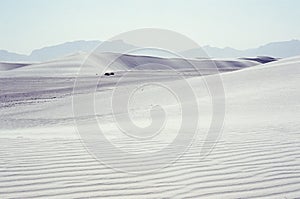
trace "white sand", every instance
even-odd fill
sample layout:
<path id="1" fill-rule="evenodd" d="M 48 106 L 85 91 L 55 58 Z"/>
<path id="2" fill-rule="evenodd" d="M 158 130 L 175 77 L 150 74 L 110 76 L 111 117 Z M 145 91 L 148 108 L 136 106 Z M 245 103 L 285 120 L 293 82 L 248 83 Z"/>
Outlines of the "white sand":
<path id="1" fill-rule="evenodd" d="M 187 76 L 187 80 L 196 93 L 200 112 L 198 133 L 192 145 L 186 153 L 173 164 L 149 174 L 138 175 L 117 171 L 108 167 L 95 159 L 88 153 L 80 141 L 75 127 L 72 106 L 72 92 L 74 80 L 71 75 L 79 68 L 74 66 L 74 59 L 27 66 L 1 72 L 0 141 L 0 198 L 173 198 L 297 198 L 300 194 L 300 125 L 299 121 L 300 115 L 299 90 L 300 78 L 300 56 L 222 74 L 226 98 L 226 113 L 223 132 L 213 151 L 204 159 L 200 157 L 200 151 L 209 123 L 211 103 L 209 94 L 205 88 L 203 80 L 214 82 L 214 76 L 195 77 Z M 167 111 L 170 123 L 166 123 L 166 127 L 161 136 L 151 141 L 144 141 L 137 143 L 125 138 L 115 126 L 111 116 L 111 92 L 114 88 L 114 82 L 121 73 L 115 76 L 102 78 L 102 83 L 96 93 L 96 114 L 109 140 L 123 150 L 135 153 L 146 153 L 163 147 L 172 141 L 179 115 L 177 103 L 165 92 L 154 86 L 147 87 L 134 103 L 132 116 L 140 126 L 149 124 L 149 113 L 143 109 L 160 99 L 166 99 L 161 104 Z M 133 72 L 120 86 L 125 90 L 142 80 L 166 83 L 177 87 L 181 87 L 181 82 L 166 73 L 157 74 L 154 70 Z M 84 105 L 90 87 L 96 78 L 83 78 L 80 97 Z M 139 167 L 134 161 L 122 161 L 123 157 L 111 155 L 113 160 L 119 161 L 123 167 Z M 93 115 L 87 114 L 75 119 L 85 122 L 88 129 Z M 166 157 L 153 157 L 153 163 L 158 164 L 169 156 L 166 152 Z M 43 72 L 44 78 L 38 77 Z M 106 154 L 112 153 L 103 149 Z M 53 65 L 57 69 L 53 73 Z"/>

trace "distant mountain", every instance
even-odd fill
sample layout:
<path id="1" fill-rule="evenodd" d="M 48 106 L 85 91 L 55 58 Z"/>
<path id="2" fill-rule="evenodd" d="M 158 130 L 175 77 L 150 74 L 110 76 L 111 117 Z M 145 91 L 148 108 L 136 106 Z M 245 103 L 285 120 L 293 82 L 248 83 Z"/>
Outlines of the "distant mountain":
<path id="1" fill-rule="evenodd" d="M 25 55 L 8 52 L 4 50 L 0 50 L 0 61 L 46 61 L 59 58 L 68 55 L 82 51 L 85 52 L 89 52 L 96 48 L 100 44 L 102 45 L 99 52 L 107 52 L 120 53 L 128 51 L 137 47 L 119 40 L 102 42 L 100 41 L 86 41 L 82 40 L 80 41 L 69 42 L 53 46 L 51 46 L 35 50 L 29 55 Z M 183 56 L 189 58 L 204 58 L 208 57 L 217 58 L 233 58 L 246 57 L 267 56 L 281 58 L 283 58 L 300 55 L 300 40 L 292 40 L 290 41 L 276 42 L 267 44 L 256 48 L 244 50 L 239 50 L 232 48 L 228 47 L 224 48 L 220 48 L 208 46 L 204 46 L 201 48 L 192 49 L 182 52 L 178 52 Z"/>
<path id="2" fill-rule="evenodd" d="M 300 41 L 298 40 L 289 40 L 291 41 L 276 42 L 270 43 L 259 47 L 255 49 L 251 49 L 244 51 L 247 57 L 248 56 L 255 56 L 259 55 L 264 56 L 270 56 L 283 58 L 295 56 L 300 55 Z"/>
<path id="3" fill-rule="evenodd" d="M 28 57 L 25 55 L 23 55 L 15 53 L 9 52 L 5 50 L 0 50 L 0 61 L 15 61 L 13 62 L 22 61 L 27 61 Z"/>
<path id="4" fill-rule="evenodd" d="M 69 42 L 54 46 L 47 47 L 40 49 L 34 50 L 28 58 L 32 61 L 43 61 L 50 60 L 62 57 L 82 51 L 83 52 L 89 52 L 93 50 L 98 46 L 101 44 L 101 47 L 97 50 L 96 48 L 96 52 L 111 52 L 118 53 L 127 51 L 136 47 L 132 45 L 126 43 L 121 40 L 107 41 L 103 42 L 95 40 L 96 41 L 87 41 L 81 40 L 79 41 Z"/>
<path id="5" fill-rule="evenodd" d="M 289 57 L 300 55 L 300 41 L 298 40 L 289 40 L 291 41 L 276 42 L 270 43 L 256 48 L 244 50 L 239 50 L 232 48 L 227 47 L 225 48 L 220 48 L 208 46 L 205 46 L 201 48 L 192 49 L 182 52 L 180 52 L 180 54 L 186 57 L 192 58 L 196 58 L 207 57 L 207 54 L 209 57 L 224 58 L 230 58 L 245 57 L 268 56 L 280 58 L 284 58 Z"/>
<path id="6" fill-rule="evenodd" d="M 34 50 L 30 55 L 24 55 L 8 52 L 4 50 L 0 50 L 0 61 L 13 61 L 11 62 L 18 61 L 46 61 L 55 59 L 79 52 L 89 52 L 95 49 L 99 45 L 101 44 L 101 48 L 96 52 L 110 52 L 119 53 L 127 51 L 136 48 L 135 46 L 126 43 L 121 40 L 107 41 L 103 42 L 99 41 L 89 41 L 79 40 L 81 41 L 67 42 L 62 44 L 46 47 L 39 49 Z"/>
<path id="7" fill-rule="evenodd" d="M 84 41 L 83 40 L 79 41 L 69 42 L 53 46 L 46 47 L 32 51 L 28 58 L 32 61 L 44 61 L 54 59 L 68 55 L 80 51 L 88 52 L 92 50 L 98 45 L 102 42 L 98 41 Z"/>

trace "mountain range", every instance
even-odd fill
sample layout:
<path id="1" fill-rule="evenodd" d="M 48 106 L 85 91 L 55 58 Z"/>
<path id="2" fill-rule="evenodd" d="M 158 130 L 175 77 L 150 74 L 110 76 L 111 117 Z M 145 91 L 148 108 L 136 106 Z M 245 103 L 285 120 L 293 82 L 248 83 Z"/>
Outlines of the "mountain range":
<path id="1" fill-rule="evenodd" d="M 89 41 L 80 40 L 80 41 L 67 42 L 62 44 L 46 47 L 39 49 L 33 50 L 30 55 L 19 54 L 11 52 L 4 50 L 0 50 L 0 61 L 18 62 L 23 61 L 38 62 L 51 60 L 55 59 L 79 52 L 89 52 L 96 48 L 100 44 L 102 43 L 101 52 L 111 52 L 118 53 L 131 50 L 132 49 L 139 48 L 121 40 L 109 41 L 102 42 L 97 40 Z M 209 57 L 214 58 L 231 58 L 246 57 L 267 56 L 279 58 L 283 58 L 295 56 L 300 55 L 300 40 L 291 40 L 289 41 L 275 42 L 260 46 L 256 48 L 249 49 L 243 50 L 238 50 L 230 47 L 222 48 L 215 47 L 209 46 L 204 46 L 201 48 L 197 48 L 188 50 L 181 52 L 177 52 L 184 57 L 191 58 L 205 58 Z"/>
<path id="2" fill-rule="evenodd" d="M 186 57 L 206 57 L 206 53 L 209 57 L 224 58 L 231 58 L 246 57 L 267 56 L 279 58 L 285 58 L 300 55 L 300 41 L 298 40 L 289 40 L 291 41 L 274 42 L 254 48 L 243 50 L 239 50 L 232 48 L 228 47 L 224 48 L 220 48 L 208 46 L 203 46 L 201 50 L 201 48 L 197 49 L 192 49 L 182 52 L 182 55 Z"/>

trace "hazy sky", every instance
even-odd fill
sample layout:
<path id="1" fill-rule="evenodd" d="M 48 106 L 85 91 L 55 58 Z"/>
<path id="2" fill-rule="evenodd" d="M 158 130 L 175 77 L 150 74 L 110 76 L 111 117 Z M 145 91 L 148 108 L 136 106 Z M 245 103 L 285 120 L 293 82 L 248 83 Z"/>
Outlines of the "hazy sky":
<path id="1" fill-rule="evenodd" d="M 240 49 L 255 47 L 269 42 L 296 39 L 300 39 L 300 0 L 202 0 L 101 0 L 0 0 L 0 49 L 21 53 L 29 54 L 33 49 L 75 40 L 105 40 L 119 33 L 139 28 L 163 28 L 176 31 L 189 37 L 202 45 L 209 45 L 221 47 L 231 46 Z"/>

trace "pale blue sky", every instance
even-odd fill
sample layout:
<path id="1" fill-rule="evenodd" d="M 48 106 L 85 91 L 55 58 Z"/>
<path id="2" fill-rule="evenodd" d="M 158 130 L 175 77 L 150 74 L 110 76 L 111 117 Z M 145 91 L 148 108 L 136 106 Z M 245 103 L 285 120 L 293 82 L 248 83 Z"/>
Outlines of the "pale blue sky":
<path id="1" fill-rule="evenodd" d="M 0 48 L 14 52 L 29 54 L 33 49 L 75 40 L 105 40 L 119 33 L 139 28 L 164 28 L 179 32 L 189 37 L 202 45 L 209 45 L 221 47 L 231 46 L 240 49 L 255 47 L 269 42 L 296 39 L 300 39 L 300 0 L 202 0 L 121 0 L 21 0 L 0 0 Z"/>

